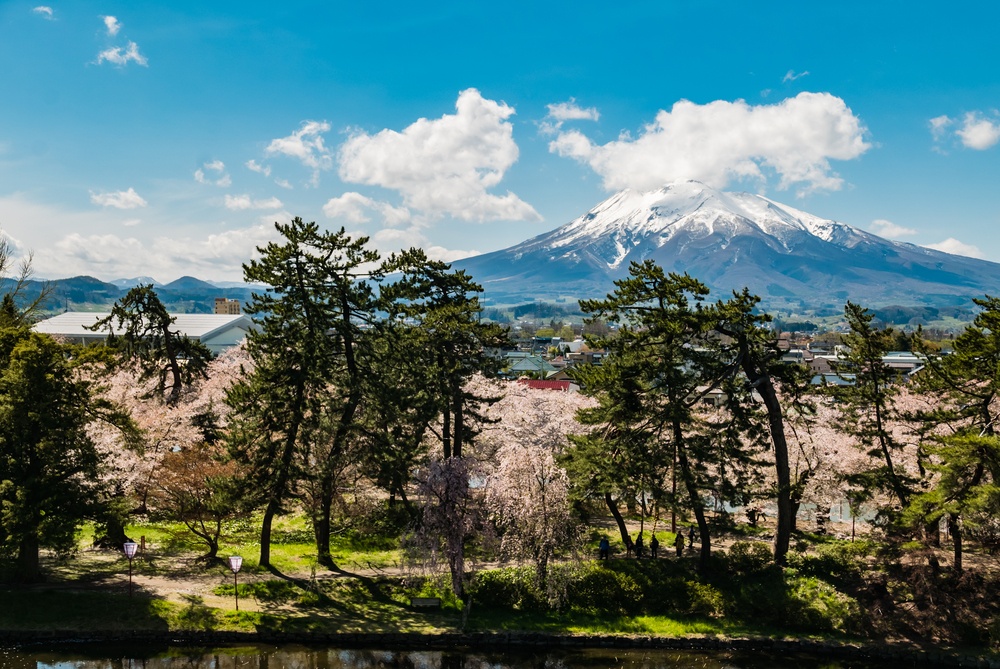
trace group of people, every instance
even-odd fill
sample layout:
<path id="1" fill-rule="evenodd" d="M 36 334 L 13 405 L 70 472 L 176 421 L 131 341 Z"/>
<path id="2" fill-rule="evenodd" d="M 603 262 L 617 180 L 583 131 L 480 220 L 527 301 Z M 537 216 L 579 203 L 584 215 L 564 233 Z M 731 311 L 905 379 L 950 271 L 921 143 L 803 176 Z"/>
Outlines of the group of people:
<path id="1" fill-rule="evenodd" d="M 644 557 L 644 544 L 641 531 L 628 549 L 629 553 L 634 552 L 637 559 Z M 610 555 L 610 543 L 607 537 L 602 537 L 599 544 L 599 558 L 603 560 L 609 559 Z M 683 531 L 678 531 L 675 536 L 674 545 L 677 557 L 681 557 L 685 546 L 685 539 Z M 654 532 L 650 541 L 649 546 L 650 558 L 658 558 L 659 542 Z M 687 540 L 687 544 L 693 548 L 695 536 L 694 528 L 689 526 Z"/>

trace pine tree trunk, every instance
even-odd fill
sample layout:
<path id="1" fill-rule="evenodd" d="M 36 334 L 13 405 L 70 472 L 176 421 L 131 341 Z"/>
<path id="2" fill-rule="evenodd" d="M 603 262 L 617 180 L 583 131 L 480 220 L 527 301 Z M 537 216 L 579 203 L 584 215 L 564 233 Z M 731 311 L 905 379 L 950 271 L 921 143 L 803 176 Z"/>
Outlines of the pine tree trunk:
<path id="1" fill-rule="evenodd" d="M 259 566 L 263 568 L 267 568 L 271 567 L 270 558 L 271 530 L 272 522 L 277 510 L 277 503 L 273 501 L 268 503 L 263 516 L 261 529 Z"/>
<path id="2" fill-rule="evenodd" d="M 711 555 L 711 537 L 704 511 L 704 507 L 683 443 L 681 425 L 675 422 L 673 426 L 674 440 L 677 447 L 677 459 L 682 481 L 688 494 L 690 504 L 698 525 L 701 544 L 699 565 L 701 569 L 707 568 Z"/>
<path id="3" fill-rule="evenodd" d="M 317 560 L 320 565 L 330 568 L 334 566 L 330 549 L 331 531 L 331 521 L 334 487 L 328 474 L 324 474 L 321 484 L 321 496 L 318 516 L 314 518 L 314 529 L 317 552 Z"/>
<path id="4" fill-rule="evenodd" d="M 962 531 L 959 522 L 959 517 L 956 513 L 949 516 L 949 526 L 953 544 L 954 562 L 954 571 L 957 576 L 963 573 L 963 552 Z"/>
<path id="5" fill-rule="evenodd" d="M 29 534 L 22 539 L 18 546 L 17 561 L 16 561 L 19 580 L 26 582 L 36 582 L 41 580 L 41 576 L 39 554 L 39 544 L 38 537 L 34 534 Z"/>
<path id="6" fill-rule="evenodd" d="M 605 492 L 605 501 L 608 508 L 615 520 L 620 532 L 621 537 L 627 551 L 630 551 L 632 542 L 627 527 L 616 502 L 610 492 Z"/>

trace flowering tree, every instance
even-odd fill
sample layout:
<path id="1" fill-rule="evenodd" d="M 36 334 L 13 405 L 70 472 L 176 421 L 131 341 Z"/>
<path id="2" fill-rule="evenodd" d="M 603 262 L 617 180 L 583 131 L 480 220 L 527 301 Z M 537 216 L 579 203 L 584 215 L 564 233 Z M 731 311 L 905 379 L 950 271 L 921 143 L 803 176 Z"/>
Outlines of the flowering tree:
<path id="1" fill-rule="evenodd" d="M 576 536 L 575 527 L 570 511 L 569 479 L 564 468 L 557 464 L 556 458 L 568 445 L 567 435 L 583 429 L 576 419 L 576 410 L 594 404 L 590 399 L 577 393 L 534 390 L 523 384 L 507 382 L 498 388 L 504 395 L 487 413 L 497 421 L 484 429 L 481 445 L 497 449 L 489 459 L 493 467 L 486 481 L 486 505 L 498 524 L 502 538 L 501 547 L 508 556 L 530 559 L 534 563 L 539 580 L 544 586 L 549 562 L 558 551 L 570 545 Z M 485 378 L 477 377 L 473 383 L 490 384 Z"/>

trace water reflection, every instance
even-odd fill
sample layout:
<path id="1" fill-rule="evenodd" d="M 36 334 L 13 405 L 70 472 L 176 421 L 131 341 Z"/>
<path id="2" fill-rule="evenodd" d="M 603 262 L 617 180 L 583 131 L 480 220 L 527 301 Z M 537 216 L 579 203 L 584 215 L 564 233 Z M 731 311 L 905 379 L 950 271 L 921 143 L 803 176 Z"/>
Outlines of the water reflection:
<path id="1" fill-rule="evenodd" d="M 713 652 L 702 653 L 660 650 L 582 649 L 553 652 L 499 652 L 382 651 L 288 647 L 252 647 L 216 649 L 115 649 L 105 647 L 87 649 L 81 648 L 53 651 L 0 649 L 0 666 L 4 669 L 405 669 L 785 669 L 805 666 L 828 669 L 884 669 L 889 666 L 845 660 L 825 660 L 803 657 L 779 657 L 762 654 Z"/>

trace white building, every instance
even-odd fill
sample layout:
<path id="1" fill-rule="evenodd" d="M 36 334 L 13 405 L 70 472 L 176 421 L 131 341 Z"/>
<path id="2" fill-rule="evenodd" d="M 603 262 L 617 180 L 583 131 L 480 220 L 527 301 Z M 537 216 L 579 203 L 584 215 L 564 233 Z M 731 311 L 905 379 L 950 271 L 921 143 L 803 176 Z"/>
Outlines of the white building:
<path id="1" fill-rule="evenodd" d="M 187 314 L 176 314 L 172 328 L 190 339 L 199 341 L 206 345 L 215 355 L 238 344 L 254 326 L 252 321 L 247 315 Z M 109 313 L 85 312 L 67 312 L 39 322 L 33 326 L 34 331 L 51 335 L 73 343 L 84 343 L 104 341 L 110 332 L 106 329 L 97 332 L 87 329 L 98 321 L 107 317 Z"/>

